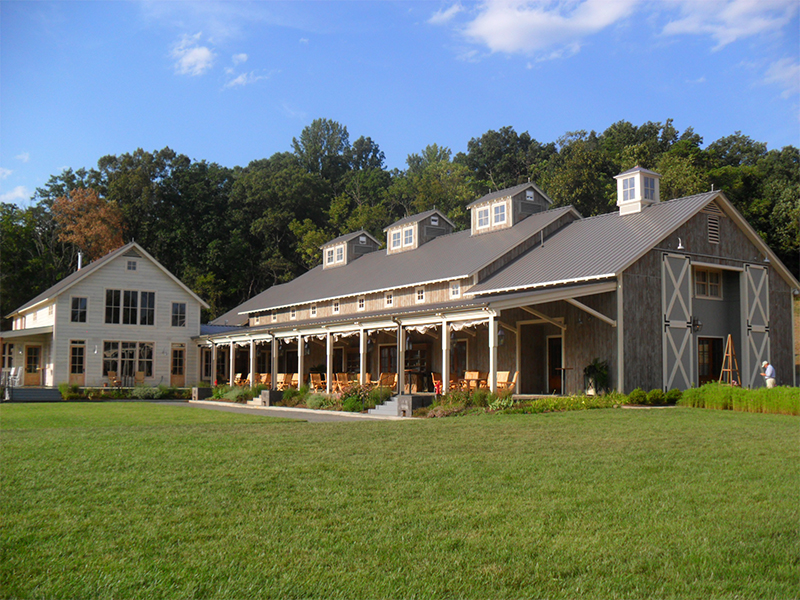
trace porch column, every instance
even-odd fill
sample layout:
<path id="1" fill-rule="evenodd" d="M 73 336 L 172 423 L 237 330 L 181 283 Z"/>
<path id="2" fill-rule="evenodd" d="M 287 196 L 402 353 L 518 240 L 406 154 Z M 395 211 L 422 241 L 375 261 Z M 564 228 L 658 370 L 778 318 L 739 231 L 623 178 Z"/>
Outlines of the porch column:
<path id="1" fill-rule="evenodd" d="M 235 342 L 231 341 L 230 344 L 229 367 L 229 385 L 233 387 L 235 364 L 235 357 L 236 347 Z"/>
<path id="2" fill-rule="evenodd" d="M 367 338 L 365 329 L 361 327 L 359 335 L 360 368 L 359 382 L 362 387 L 366 384 L 366 361 L 367 355 L 366 348 Z"/>
<path id="3" fill-rule="evenodd" d="M 250 384 L 250 388 L 255 387 L 256 383 L 255 382 L 255 342 L 251 337 L 250 342 L 249 367 L 250 373 L 249 372 Z"/>
<path id="4" fill-rule="evenodd" d="M 212 387 L 216 385 L 217 379 L 217 344 L 212 341 L 211 348 L 211 355 L 212 359 L 211 370 L 211 381 Z"/>
<path id="5" fill-rule="evenodd" d="M 332 339 L 331 332 L 327 330 L 326 335 L 327 335 L 326 340 L 326 393 L 331 394 L 332 366 L 332 361 L 333 349 L 332 345 L 333 341 Z"/>
<path id="6" fill-rule="evenodd" d="M 398 394 L 403 394 L 405 386 L 405 360 L 406 340 L 407 334 L 402 324 L 398 322 L 398 340 L 397 363 L 397 370 Z"/>
<path id="7" fill-rule="evenodd" d="M 624 368 L 624 338 L 623 315 L 623 282 L 622 275 L 619 275 L 616 295 L 617 307 L 616 322 L 617 320 L 617 387 L 617 391 L 624 394 L 624 379 L 625 375 Z"/>
<path id="8" fill-rule="evenodd" d="M 491 392 L 496 392 L 497 368 L 497 363 L 498 327 L 496 318 L 494 313 L 490 313 L 488 325 L 489 333 L 489 387 Z"/>
<path id="9" fill-rule="evenodd" d="M 277 390 L 277 380 L 276 382 L 279 348 L 279 342 L 277 338 L 273 334 L 272 338 L 270 363 L 271 382 L 270 386 L 271 390 Z"/>
<path id="10" fill-rule="evenodd" d="M 445 394 L 449 392 L 450 386 L 450 356 L 451 344 L 449 328 L 447 320 L 443 318 L 441 326 L 441 332 L 442 340 L 441 344 L 442 354 L 441 366 L 442 372 L 442 393 Z"/>
<path id="11" fill-rule="evenodd" d="M 298 347 L 297 351 L 298 357 L 298 389 L 303 386 L 304 380 L 303 381 L 304 374 L 304 349 L 303 338 L 302 334 L 299 334 L 297 340 Z"/>

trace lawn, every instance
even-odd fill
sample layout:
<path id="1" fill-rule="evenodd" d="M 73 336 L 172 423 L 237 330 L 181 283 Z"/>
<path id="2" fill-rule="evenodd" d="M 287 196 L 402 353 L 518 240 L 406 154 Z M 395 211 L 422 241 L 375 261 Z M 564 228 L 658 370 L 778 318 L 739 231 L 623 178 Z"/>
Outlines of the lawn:
<path id="1" fill-rule="evenodd" d="M 796 598 L 800 589 L 800 422 L 797 417 L 677 408 L 646 410 L 615 409 L 532 415 L 500 415 L 391 422 L 303 423 L 196 409 L 136 403 L 0 405 L 2 436 L 0 597 L 8 598 L 463 598 Z"/>

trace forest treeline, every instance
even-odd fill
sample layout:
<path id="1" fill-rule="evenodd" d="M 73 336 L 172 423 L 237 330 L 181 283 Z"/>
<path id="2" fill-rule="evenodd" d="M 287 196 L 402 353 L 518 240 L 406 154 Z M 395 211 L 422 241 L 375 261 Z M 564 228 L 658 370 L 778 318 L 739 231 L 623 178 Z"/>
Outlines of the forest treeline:
<path id="1" fill-rule="evenodd" d="M 530 180 L 538 184 L 559 206 L 571 204 L 585 217 L 616 210 L 615 175 L 637 165 L 660 172 L 662 201 L 720 188 L 790 269 L 798 274 L 800 246 L 800 154 L 794 146 L 768 151 L 765 145 L 737 132 L 701 147 L 704 139 L 691 128 L 679 133 L 670 120 L 638 126 L 621 120 L 601 132 L 570 132 L 554 142 L 543 143 L 508 126 L 469 140 L 465 154 L 433 144 L 407 157 L 405 169 L 388 169 L 378 143 L 363 135 L 351 143 L 346 126 L 331 120 L 318 118 L 293 139 L 290 150 L 234 168 L 189 158 L 168 148 L 100 157 L 96 167 L 63 171 L 38 188 L 28 208 L 2 203 L 0 287 L 3 316 L 75 270 L 79 248 L 95 259 L 111 245 L 135 240 L 212 306 L 205 318 L 213 318 L 274 284 L 285 282 L 320 263 L 319 245 L 339 235 L 363 228 L 383 240 L 383 228 L 400 218 L 436 206 L 461 228 L 468 226 L 467 204 L 486 193 Z"/>

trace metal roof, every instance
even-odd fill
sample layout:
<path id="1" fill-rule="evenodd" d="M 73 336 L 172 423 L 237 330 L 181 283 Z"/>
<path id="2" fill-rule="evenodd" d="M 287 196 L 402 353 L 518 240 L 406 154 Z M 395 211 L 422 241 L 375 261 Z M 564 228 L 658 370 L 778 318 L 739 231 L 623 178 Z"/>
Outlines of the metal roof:
<path id="1" fill-rule="evenodd" d="M 456 227 L 442 212 L 437 209 L 432 209 L 427 211 L 405 217 L 395 222 L 383 229 L 384 232 L 405 224 L 418 222 L 425 219 L 434 214 L 438 215 L 448 222 L 451 226 Z"/>
<path id="2" fill-rule="evenodd" d="M 328 301 L 334 299 L 462 278 L 471 276 L 527 239 L 568 213 L 578 216 L 572 207 L 567 206 L 531 215 L 513 227 L 475 236 L 468 230 L 440 236 L 411 251 L 392 254 L 382 251 L 368 253 L 352 263 L 333 269 L 323 269 L 321 265 L 285 284 L 273 286 L 213 321 L 212 324 L 241 323 L 247 321 L 239 313 L 265 311 L 295 305 Z"/>
<path id="3" fill-rule="evenodd" d="M 655 204 L 638 213 L 625 215 L 615 212 L 571 222 L 545 241 L 543 246 L 534 248 L 506 267 L 470 289 L 467 293 L 477 295 L 585 280 L 594 280 L 619 274 L 706 205 L 719 196 L 721 192 L 709 192 L 702 194 Z"/>
<path id="4" fill-rule="evenodd" d="M 661 177 L 660 174 L 637 165 L 634 167 L 621 173 L 614 177 L 616 179 L 628 175 L 639 172 L 656 176 Z"/>
<path id="5" fill-rule="evenodd" d="M 339 243 L 343 243 L 351 240 L 362 235 L 365 235 L 371 239 L 380 246 L 381 242 L 365 230 L 362 229 L 355 232 L 344 234 L 332 240 L 331 240 L 320 246 L 322 248 Z"/>
<path id="6" fill-rule="evenodd" d="M 493 192 L 487 194 L 467 205 L 468 209 L 480 204 L 500 198 L 509 197 L 529 188 L 535 189 L 538 193 L 552 204 L 552 200 L 535 184 L 531 182 L 527 182 L 518 185 Z"/>

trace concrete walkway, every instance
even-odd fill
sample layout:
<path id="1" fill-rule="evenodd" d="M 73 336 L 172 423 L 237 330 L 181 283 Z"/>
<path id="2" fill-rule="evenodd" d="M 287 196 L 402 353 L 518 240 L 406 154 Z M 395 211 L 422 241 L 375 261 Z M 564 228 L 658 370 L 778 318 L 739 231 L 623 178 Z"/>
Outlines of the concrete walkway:
<path id="1" fill-rule="evenodd" d="M 215 401 L 198 400 L 200 401 L 158 401 L 159 404 L 199 408 L 245 414 L 253 414 L 301 420 L 309 422 L 325 422 L 358 421 L 369 420 L 373 421 L 402 420 L 408 420 L 402 417 L 369 415 L 360 413 L 306 409 L 302 408 L 249 406 L 233 403 L 226 403 Z"/>

